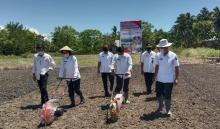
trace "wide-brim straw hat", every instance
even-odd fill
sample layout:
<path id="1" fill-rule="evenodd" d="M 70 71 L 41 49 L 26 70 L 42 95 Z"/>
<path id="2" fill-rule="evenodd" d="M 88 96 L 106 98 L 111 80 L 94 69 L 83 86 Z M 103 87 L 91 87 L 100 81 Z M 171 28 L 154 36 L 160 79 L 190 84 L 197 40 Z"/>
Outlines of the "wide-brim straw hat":
<path id="1" fill-rule="evenodd" d="M 169 43 L 167 39 L 162 39 L 158 42 L 160 43 L 156 46 L 159 47 L 168 47 L 172 45 L 174 43 Z"/>
<path id="2" fill-rule="evenodd" d="M 66 46 L 65 46 L 59 50 L 62 54 L 62 51 L 68 51 L 73 52 L 73 51 L 70 47 Z"/>

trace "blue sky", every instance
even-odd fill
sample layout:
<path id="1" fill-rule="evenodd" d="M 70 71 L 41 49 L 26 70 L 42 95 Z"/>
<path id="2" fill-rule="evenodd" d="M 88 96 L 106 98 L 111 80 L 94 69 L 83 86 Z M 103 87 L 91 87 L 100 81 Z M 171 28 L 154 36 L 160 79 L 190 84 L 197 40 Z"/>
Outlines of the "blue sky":
<path id="1" fill-rule="evenodd" d="M 193 14 L 198 14 L 202 7 L 206 7 L 210 10 L 217 6 L 220 7 L 220 0 L 0 0 L 0 26 L 7 24 L 10 21 L 17 21 L 34 30 L 38 31 L 42 34 L 46 34 L 48 35 L 54 31 L 55 26 L 69 25 L 76 29 L 77 31 L 81 31 L 85 29 L 98 29 L 104 33 L 111 33 L 111 28 L 115 25 L 119 27 L 120 21 L 131 20 L 141 20 L 148 21 L 153 24 L 156 29 L 160 29 L 161 28 L 166 31 L 169 31 L 176 19 L 179 14 L 189 12 Z"/>

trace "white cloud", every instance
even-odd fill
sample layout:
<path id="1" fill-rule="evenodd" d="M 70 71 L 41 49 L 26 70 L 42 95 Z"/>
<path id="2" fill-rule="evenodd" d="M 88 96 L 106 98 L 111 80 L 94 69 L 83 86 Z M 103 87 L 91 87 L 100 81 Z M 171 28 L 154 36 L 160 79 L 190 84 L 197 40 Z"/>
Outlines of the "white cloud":
<path id="1" fill-rule="evenodd" d="M 51 38 L 46 34 L 42 34 L 42 35 L 44 38 L 44 40 L 51 41 Z"/>
<path id="2" fill-rule="evenodd" d="M 29 31 L 36 33 L 38 35 L 42 35 L 44 38 L 44 40 L 51 41 L 51 38 L 46 34 L 42 34 L 36 29 L 31 27 L 27 27 Z"/>
<path id="3" fill-rule="evenodd" d="M 4 29 L 4 26 L 0 25 L 0 30 Z"/>
<path id="4" fill-rule="evenodd" d="M 33 32 L 39 35 L 40 34 L 38 30 L 34 28 L 28 27 L 27 27 L 29 31 Z"/>

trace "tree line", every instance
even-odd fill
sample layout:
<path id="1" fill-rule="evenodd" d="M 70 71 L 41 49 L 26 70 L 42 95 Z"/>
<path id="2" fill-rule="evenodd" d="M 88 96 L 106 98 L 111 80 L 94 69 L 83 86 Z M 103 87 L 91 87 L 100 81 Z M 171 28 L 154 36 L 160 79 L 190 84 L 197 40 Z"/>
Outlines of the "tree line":
<path id="1" fill-rule="evenodd" d="M 112 33 L 104 34 L 100 31 L 96 29 L 87 29 L 81 32 L 79 32 L 72 27 L 67 25 L 65 26 L 57 26 L 51 34 L 51 40 L 47 40 L 41 35 L 31 31 L 27 28 L 24 27 L 21 23 L 17 22 L 9 22 L 4 28 L 0 28 L 0 55 L 19 55 L 34 52 L 34 47 L 38 42 L 43 43 L 46 47 L 47 51 L 52 52 L 57 52 L 62 46 L 67 45 L 73 49 L 75 53 L 85 54 L 92 53 L 97 53 L 103 45 L 108 45 L 113 44 L 115 40 L 119 40 L 120 34 L 116 26 L 112 26 Z M 194 47 L 199 47 L 204 46 L 205 41 L 209 41 L 210 39 L 219 41 L 220 37 L 220 9 L 216 6 L 211 12 L 205 7 L 201 9 L 199 14 L 195 15 L 188 13 L 184 13 L 179 15 L 170 31 L 166 32 L 161 29 L 154 29 L 154 26 L 150 23 L 146 21 L 142 21 L 142 30 L 143 38 L 142 36 L 143 43 L 149 43 L 154 46 L 156 45 L 161 38 L 166 38 L 170 41 L 174 43 L 174 47 L 181 47 L 185 48 Z"/>

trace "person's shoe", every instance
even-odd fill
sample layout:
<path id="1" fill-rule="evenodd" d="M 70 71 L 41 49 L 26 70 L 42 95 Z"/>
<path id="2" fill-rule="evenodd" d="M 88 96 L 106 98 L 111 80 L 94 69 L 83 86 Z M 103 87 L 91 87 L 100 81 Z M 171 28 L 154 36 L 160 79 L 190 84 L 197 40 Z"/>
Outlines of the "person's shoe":
<path id="1" fill-rule="evenodd" d="M 80 104 L 84 104 L 85 103 L 85 99 L 83 97 L 80 101 Z"/>
<path id="2" fill-rule="evenodd" d="M 159 107 L 156 111 L 156 113 L 162 114 L 163 112 L 163 108 L 161 108 Z"/>
<path id="3" fill-rule="evenodd" d="M 72 108 L 76 106 L 75 104 L 71 103 L 68 107 L 68 108 Z"/>
<path id="4" fill-rule="evenodd" d="M 127 98 L 124 102 L 123 100 L 123 104 L 130 104 L 130 102 Z"/>
<path id="5" fill-rule="evenodd" d="M 75 103 L 74 99 L 72 102 L 71 100 L 71 104 L 67 107 L 71 108 L 76 106 Z"/>
<path id="6" fill-rule="evenodd" d="M 168 117 L 172 117 L 172 112 L 170 110 L 167 114 Z"/>
<path id="7" fill-rule="evenodd" d="M 111 95 L 109 93 L 105 93 L 105 97 L 111 97 Z"/>
<path id="8" fill-rule="evenodd" d="M 153 93 L 148 91 L 147 94 L 148 95 L 152 94 Z"/>

